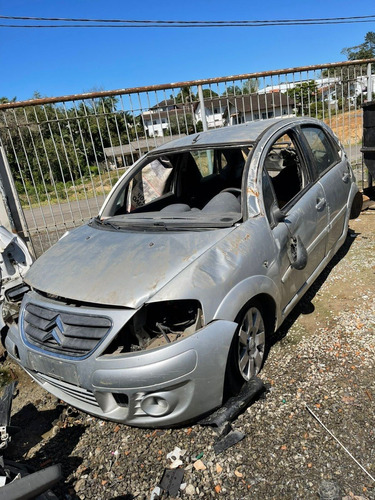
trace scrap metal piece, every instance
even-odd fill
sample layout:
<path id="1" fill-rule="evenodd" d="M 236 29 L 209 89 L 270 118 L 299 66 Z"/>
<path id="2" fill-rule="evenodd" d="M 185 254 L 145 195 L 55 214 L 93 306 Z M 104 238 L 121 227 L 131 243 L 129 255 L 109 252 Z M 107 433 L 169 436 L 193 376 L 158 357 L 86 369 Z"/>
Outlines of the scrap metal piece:
<path id="1" fill-rule="evenodd" d="M 2 395 L 0 398 L 0 426 L 9 426 L 10 422 L 10 417 L 14 390 L 18 382 L 14 381 L 6 386 Z"/>
<path id="2" fill-rule="evenodd" d="M 5 387 L 4 391 L 0 399 L 0 449 L 6 448 L 10 440 L 9 429 L 11 410 L 14 391 L 17 384 L 17 382 L 13 381 Z"/>

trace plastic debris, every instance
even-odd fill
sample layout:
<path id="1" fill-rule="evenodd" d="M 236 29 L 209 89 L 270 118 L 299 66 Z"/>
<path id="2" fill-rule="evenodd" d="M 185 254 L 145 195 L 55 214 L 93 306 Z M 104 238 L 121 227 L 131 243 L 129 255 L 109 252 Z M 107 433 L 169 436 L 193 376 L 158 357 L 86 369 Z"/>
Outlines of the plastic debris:
<path id="1" fill-rule="evenodd" d="M 184 473 L 184 469 L 171 470 L 165 469 L 163 476 L 159 485 L 161 489 L 170 495 L 170 496 L 175 497 L 178 493 L 183 479 Z"/>
<path id="2" fill-rule="evenodd" d="M 151 493 L 150 500 L 159 500 L 160 496 L 161 496 L 162 492 L 161 488 L 158 486 L 156 486 L 152 491 Z"/>
<path id="3" fill-rule="evenodd" d="M 179 459 L 186 454 L 186 450 L 182 450 L 178 447 L 174 447 L 176 448 L 171 452 L 167 454 L 167 459 L 174 461 Z"/>
<path id="4" fill-rule="evenodd" d="M 170 468 L 172 469 L 176 469 L 182 465 L 183 465 L 183 464 L 182 460 L 178 459 L 176 460 L 175 460 L 170 464 Z"/>
<path id="5" fill-rule="evenodd" d="M 217 426 L 219 434 L 225 434 L 226 429 L 230 430 L 228 427 L 231 422 L 252 403 L 262 394 L 266 391 L 266 387 L 261 379 L 257 377 L 254 377 L 245 384 L 238 395 L 229 399 L 224 405 L 212 414 L 198 423 L 201 425 Z"/>
<path id="6" fill-rule="evenodd" d="M 176 469 L 183 464 L 182 460 L 179 458 L 184 456 L 186 452 L 186 450 L 181 450 L 180 448 L 176 447 L 175 448 L 172 452 L 171 452 L 167 454 L 167 460 L 168 458 L 171 462 L 170 467 L 172 469 Z"/>
<path id="7" fill-rule="evenodd" d="M 223 406 L 203 420 L 198 423 L 201 425 L 207 425 L 215 427 L 219 438 L 213 446 L 215 453 L 220 453 L 242 440 L 246 436 L 242 432 L 232 429 L 231 422 L 251 404 L 255 402 L 262 394 L 266 392 L 267 388 L 261 379 L 257 377 L 253 377 L 250 381 L 245 384 L 238 395 L 229 399 Z"/>
<path id="8" fill-rule="evenodd" d="M 219 439 L 218 439 L 216 443 L 214 443 L 213 448 L 216 454 L 222 453 L 222 452 L 238 443 L 239 442 L 245 437 L 245 434 L 239 431 L 235 430 L 231 430 L 229 433 L 224 436 Z"/>

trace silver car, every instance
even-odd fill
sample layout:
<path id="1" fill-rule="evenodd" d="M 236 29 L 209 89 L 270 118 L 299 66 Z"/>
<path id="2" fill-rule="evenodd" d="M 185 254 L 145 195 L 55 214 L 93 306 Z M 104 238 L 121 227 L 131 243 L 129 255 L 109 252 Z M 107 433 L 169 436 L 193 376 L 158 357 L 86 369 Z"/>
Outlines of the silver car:
<path id="1" fill-rule="evenodd" d="M 40 385 L 69 404 L 99 417 L 137 426 L 168 426 L 191 420 L 221 405 L 224 399 L 261 370 L 269 334 L 278 327 L 344 242 L 352 206 L 357 207 L 358 190 L 347 156 L 335 136 L 325 124 L 310 118 L 291 118 L 260 121 L 194 134 L 166 144 L 150 152 L 134 164 L 117 183 L 106 200 L 98 216 L 85 225 L 70 232 L 36 261 L 25 278 L 31 289 L 25 296 L 21 308 L 18 327 L 11 328 L 5 341 L 8 352 Z"/>

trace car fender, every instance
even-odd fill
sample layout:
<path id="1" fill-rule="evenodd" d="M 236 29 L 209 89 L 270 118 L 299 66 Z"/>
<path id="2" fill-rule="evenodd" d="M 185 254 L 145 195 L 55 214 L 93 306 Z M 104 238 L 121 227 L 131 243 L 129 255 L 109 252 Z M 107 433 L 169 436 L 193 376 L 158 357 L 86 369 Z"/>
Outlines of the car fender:
<path id="1" fill-rule="evenodd" d="M 256 275 L 245 279 L 236 285 L 224 298 L 220 304 L 215 314 L 214 319 L 223 319 L 230 321 L 234 321 L 241 310 L 251 299 L 259 295 L 267 295 L 272 299 L 275 304 L 275 326 L 279 326 L 281 322 L 281 313 L 279 305 L 281 300 L 280 293 L 274 281 L 269 277 L 262 275 Z"/>

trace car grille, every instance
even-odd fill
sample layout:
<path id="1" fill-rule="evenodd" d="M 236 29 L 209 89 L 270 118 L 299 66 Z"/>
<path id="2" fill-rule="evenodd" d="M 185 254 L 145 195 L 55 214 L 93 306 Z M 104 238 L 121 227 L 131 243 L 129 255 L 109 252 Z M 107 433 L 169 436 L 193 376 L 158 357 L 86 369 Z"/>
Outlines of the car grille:
<path id="1" fill-rule="evenodd" d="M 28 373 L 40 383 L 42 384 L 46 383 L 58 389 L 68 396 L 75 399 L 94 406 L 99 408 L 99 405 L 93 393 L 93 392 L 87 390 L 69 383 L 61 381 L 41 373 L 27 370 Z"/>
<path id="2" fill-rule="evenodd" d="M 105 317 L 83 314 L 79 314 L 75 312 L 62 312 L 28 303 L 25 308 L 23 319 L 23 331 L 27 341 L 32 344 L 46 351 L 58 353 L 74 357 L 81 357 L 86 355 L 92 351 L 105 336 L 111 328 L 112 324 L 111 320 Z"/>

